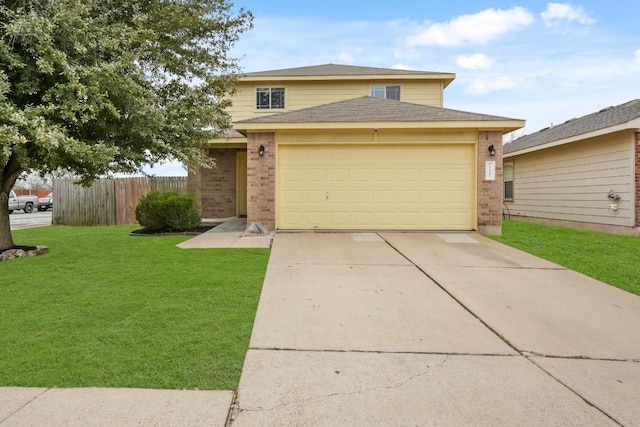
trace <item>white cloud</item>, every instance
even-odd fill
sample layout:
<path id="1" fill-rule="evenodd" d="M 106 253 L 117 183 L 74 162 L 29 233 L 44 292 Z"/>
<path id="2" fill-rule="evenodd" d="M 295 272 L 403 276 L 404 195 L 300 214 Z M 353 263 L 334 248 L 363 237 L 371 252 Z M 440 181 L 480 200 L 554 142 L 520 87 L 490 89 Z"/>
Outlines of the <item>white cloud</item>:
<path id="1" fill-rule="evenodd" d="M 415 68 L 411 67 L 411 66 L 400 63 L 398 64 L 397 64 L 392 67 L 393 69 L 402 70 L 415 70 Z"/>
<path id="2" fill-rule="evenodd" d="M 522 7 L 515 7 L 508 10 L 490 8 L 476 14 L 463 15 L 445 23 L 427 24 L 426 28 L 407 38 L 408 45 L 413 46 L 435 45 L 440 46 L 457 46 L 465 44 L 484 44 L 504 34 L 530 25 L 534 20 L 534 16 Z"/>
<path id="3" fill-rule="evenodd" d="M 457 57 L 456 62 L 459 67 L 466 69 L 477 70 L 491 68 L 495 64 L 495 60 L 488 57 L 484 54 L 474 54 L 470 55 L 461 55 Z"/>
<path id="4" fill-rule="evenodd" d="M 541 13 L 541 16 L 544 22 L 547 27 L 553 27 L 558 26 L 564 23 L 572 22 L 576 22 L 583 25 L 592 25 L 597 21 L 591 17 L 583 7 L 564 3 L 548 3 L 547 10 Z"/>
<path id="5" fill-rule="evenodd" d="M 412 48 L 398 48 L 400 49 L 395 49 L 393 53 L 395 58 L 399 60 L 413 60 L 420 59 L 422 55 L 421 54 L 418 49 Z"/>
<path id="6" fill-rule="evenodd" d="M 355 63 L 355 59 L 353 55 L 350 53 L 346 52 L 342 52 L 338 57 L 340 61 L 340 63 L 351 65 Z"/>
<path id="7" fill-rule="evenodd" d="M 635 58 L 636 62 L 640 63 L 640 49 L 639 49 L 635 51 Z"/>
<path id="8" fill-rule="evenodd" d="M 476 95 L 485 94 L 496 91 L 515 89 L 519 86 L 518 82 L 516 79 L 509 77 L 498 77 L 500 78 L 486 79 L 476 79 L 467 86 L 466 91 L 467 93 Z"/>

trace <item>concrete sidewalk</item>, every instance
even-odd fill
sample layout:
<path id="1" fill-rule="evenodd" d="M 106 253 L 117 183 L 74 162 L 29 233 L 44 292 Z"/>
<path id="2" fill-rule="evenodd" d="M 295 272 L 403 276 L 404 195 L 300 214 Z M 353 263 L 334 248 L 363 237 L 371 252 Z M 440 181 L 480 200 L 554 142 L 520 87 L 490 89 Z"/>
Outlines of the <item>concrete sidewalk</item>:
<path id="1" fill-rule="evenodd" d="M 270 248 L 273 237 L 273 233 L 260 235 L 245 233 L 247 227 L 246 218 L 238 218 L 234 217 L 220 220 L 210 220 L 214 222 L 222 222 L 221 224 L 208 231 L 177 245 L 179 247 L 183 249 L 225 248 Z"/>
<path id="2" fill-rule="evenodd" d="M 18 427 L 65 426 L 81 427 L 90 426 L 224 426 L 233 397 L 233 391 L 195 391 L 85 388 L 70 389 L 26 388 L 0 388 L 0 427 L 14 426 Z"/>
<path id="3" fill-rule="evenodd" d="M 395 233 L 280 234 L 276 236 L 234 410 L 232 426 L 279 425 L 591 425 L 640 425 L 640 333 L 640 298 L 475 234 Z"/>

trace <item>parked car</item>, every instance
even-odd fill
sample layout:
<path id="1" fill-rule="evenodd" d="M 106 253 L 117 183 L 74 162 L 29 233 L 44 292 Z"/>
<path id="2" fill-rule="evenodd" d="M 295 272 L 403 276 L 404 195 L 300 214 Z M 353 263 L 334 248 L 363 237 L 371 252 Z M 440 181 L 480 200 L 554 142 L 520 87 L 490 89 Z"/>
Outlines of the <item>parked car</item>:
<path id="1" fill-rule="evenodd" d="M 26 213 L 31 213 L 36 205 L 38 200 L 37 196 L 28 196 L 30 195 L 18 196 L 14 191 L 10 191 L 9 195 L 8 206 L 10 215 L 14 210 L 22 210 Z"/>
<path id="2" fill-rule="evenodd" d="M 53 208 L 53 204 L 52 193 L 49 193 L 48 195 L 43 198 L 38 198 L 37 205 L 38 210 L 41 211 L 45 211 L 51 208 Z"/>

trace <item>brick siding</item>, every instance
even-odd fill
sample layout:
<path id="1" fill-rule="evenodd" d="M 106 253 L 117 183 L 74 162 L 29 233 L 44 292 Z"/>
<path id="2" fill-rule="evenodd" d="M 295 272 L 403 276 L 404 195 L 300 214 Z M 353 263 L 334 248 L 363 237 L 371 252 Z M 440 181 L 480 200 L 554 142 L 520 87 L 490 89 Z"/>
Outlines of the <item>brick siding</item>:
<path id="1" fill-rule="evenodd" d="M 482 131 L 478 133 L 477 180 L 477 209 L 478 231 L 483 234 L 492 234 L 501 235 L 502 229 L 503 176 L 502 153 L 502 133 L 494 131 Z M 485 161 L 494 161 L 496 165 L 496 169 L 495 180 L 491 181 L 485 180 Z M 496 151 L 495 156 L 490 156 L 488 148 L 492 143 Z"/>
<path id="2" fill-rule="evenodd" d="M 196 195 L 201 205 L 201 214 L 203 218 L 224 218 L 236 216 L 236 149 L 209 149 L 209 156 L 215 160 L 216 165 L 213 169 L 203 168 L 199 168 L 197 173 L 189 173 L 187 185 L 189 193 Z"/>
<path id="3" fill-rule="evenodd" d="M 276 160 L 275 133 L 251 133 L 248 135 L 247 150 L 247 223 L 259 222 L 271 232 L 275 227 L 275 168 Z M 263 157 L 259 156 L 258 151 L 261 144 L 265 147 L 265 152 Z"/>
<path id="4" fill-rule="evenodd" d="M 640 132 L 636 132 L 635 135 L 635 226 L 640 228 Z"/>

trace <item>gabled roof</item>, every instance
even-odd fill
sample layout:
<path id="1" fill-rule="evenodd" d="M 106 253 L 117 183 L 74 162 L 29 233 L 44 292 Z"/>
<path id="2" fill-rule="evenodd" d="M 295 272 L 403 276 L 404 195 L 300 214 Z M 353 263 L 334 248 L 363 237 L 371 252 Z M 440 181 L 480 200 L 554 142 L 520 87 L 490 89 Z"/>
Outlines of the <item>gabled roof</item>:
<path id="1" fill-rule="evenodd" d="M 521 137 L 510 143 L 504 145 L 504 153 L 506 154 L 518 151 L 535 149 L 536 147 L 545 148 L 544 145 L 565 140 L 582 135 L 586 136 L 590 133 L 628 123 L 640 118 L 640 99 L 636 99 L 626 103 L 616 106 L 603 109 L 597 112 L 579 118 L 568 120 L 562 124 L 547 128 L 532 134 Z M 640 121 L 638 124 L 633 126 L 640 126 Z"/>
<path id="2" fill-rule="evenodd" d="M 397 79 L 420 80 L 442 80 L 445 87 L 455 79 L 455 73 L 407 70 L 332 64 L 324 64 L 311 66 L 245 73 L 241 78 L 242 81 L 292 80 L 361 80 L 365 79 L 372 80 Z"/>
<path id="3" fill-rule="evenodd" d="M 377 98 L 368 96 L 363 97 L 316 106 L 285 113 L 276 114 L 244 120 L 235 123 L 236 129 L 242 129 L 259 124 L 286 124 L 319 123 L 349 124 L 364 123 L 421 123 L 423 128 L 426 122 L 471 123 L 502 128 L 518 129 L 524 125 L 524 121 L 509 118 L 424 105 Z"/>
<path id="4" fill-rule="evenodd" d="M 424 71 L 404 70 L 371 67 L 331 64 L 318 65 L 266 71 L 254 72 L 246 73 L 245 76 L 250 77 L 268 76 L 271 77 L 296 76 L 329 76 L 333 75 L 350 76 L 356 75 L 360 76 L 383 75 L 433 75 L 450 74 L 446 73 Z"/>

